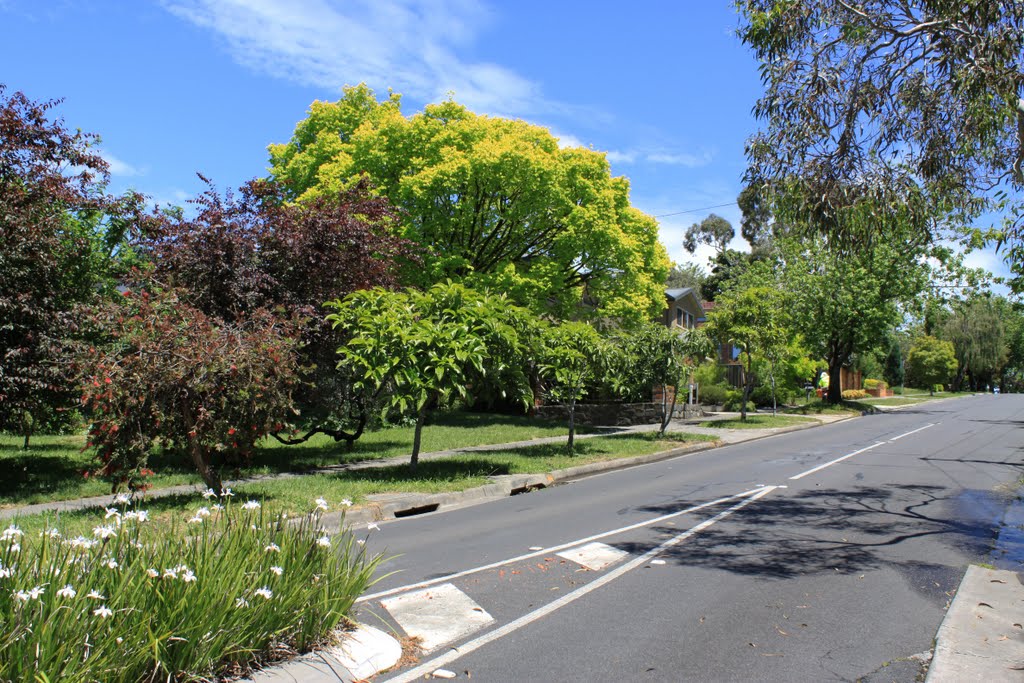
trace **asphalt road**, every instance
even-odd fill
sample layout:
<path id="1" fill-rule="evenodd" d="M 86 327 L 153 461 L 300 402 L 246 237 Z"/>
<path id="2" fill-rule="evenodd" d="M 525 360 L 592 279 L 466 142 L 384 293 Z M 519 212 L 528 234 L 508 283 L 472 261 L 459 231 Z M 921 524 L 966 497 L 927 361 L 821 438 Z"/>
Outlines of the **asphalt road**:
<path id="1" fill-rule="evenodd" d="M 708 451 L 584 479 L 545 490 L 466 508 L 384 523 L 367 538 L 370 548 L 393 556 L 382 569 L 388 573 L 363 600 L 361 621 L 420 636 L 429 649 L 416 664 L 382 676 L 379 680 L 416 680 L 440 667 L 475 681 L 913 681 L 919 678 L 946 606 L 970 562 L 990 562 L 994 538 L 1010 493 L 1023 472 L 1024 396 L 1002 395 L 949 400 Z M 594 556 L 573 554 L 587 544 Z"/>

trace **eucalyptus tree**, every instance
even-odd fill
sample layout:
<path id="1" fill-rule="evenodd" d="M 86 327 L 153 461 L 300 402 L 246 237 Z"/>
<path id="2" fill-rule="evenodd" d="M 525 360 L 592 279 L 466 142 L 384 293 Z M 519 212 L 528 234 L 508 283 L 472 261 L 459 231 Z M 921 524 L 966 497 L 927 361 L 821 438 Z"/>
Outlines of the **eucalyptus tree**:
<path id="1" fill-rule="evenodd" d="M 872 242 L 901 240 L 909 226 L 921 237 L 931 238 L 938 225 L 966 226 L 986 210 L 1001 211 L 1006 219 L 998 231 L 968 230 L 967 238 L 973 246 L 990 239 L 1002 244 L 1019 290 L 1024 269 L 1024 101 L 1021 97 L 1024 86 L 1024 3 L 987 0 L 940 2 L 880 0 L 735 0 L 741 17 L 740 35 L 760 62 L 765 92 L 753 110 L 765 127 L 749 141 L 747 183 L 770 195 L 773 205 L 800 216 L 802 229 L 828 235 L 837 248 L 851 250 Z M 876 220 L 864 221 L 857 208 L 871 208 Z"/>

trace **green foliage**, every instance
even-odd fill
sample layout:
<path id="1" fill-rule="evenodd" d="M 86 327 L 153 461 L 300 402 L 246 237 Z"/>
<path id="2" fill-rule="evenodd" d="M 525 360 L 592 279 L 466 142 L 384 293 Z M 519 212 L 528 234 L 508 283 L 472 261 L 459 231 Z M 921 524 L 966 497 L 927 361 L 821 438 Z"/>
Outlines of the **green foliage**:
<path id="1" fill-rule="evenodd" d="M 380 558 L 367 556 L 349 532 L 331 536 L 320 527 L 320 509 L 294 525 L 251 502 L 241 507 L 224 498 L 216 505 L 192 511 L 186 531 L 178 521 L 169 533 L 161 533 L 147 521 L 148 511 L 122 504 L 108 511 L 108 521 L 94 530 L 94 538 L 69 538 L 61 524 L 40 534 L 28 534 L 12 523 L 0 538 L 0 679 L 28 683 L 63 680 L 74 681 L 206 680 L 270 658 L 282 645 L 302 651 L 325 642 L 351 611 L 357 597 L 370 585 Z"/>
<path id="2" fill-rule="evenodd" d="M 892 329 L 903 320 L 902 304 L 911 305 L 928 283 L 928 270 L 922 250 L 915 250 L 910 241 L 897 244 L 878 242 L 867 248 L 852 252 L 841 251 L 824 239 L 802 240 L 785 238 L 777 240 L 785 261 L 785 281 L 793 296 L 792 310 L 797 328 L 804 337 L 811 356 L 825 359 L 830 376 L 838 378 L 842 367 L 851 363 L 856 354 L 865 355 L 885 344 Z M 837 402 L 841 399 L 838 381 L 829 386 L 828 401 Z"/>
<path id="3" fill-rule="evenodd" d="M 690 287 L 699 293 L 708 275 L 700 265 L 692 263 L 685 263 L 683 264 L 673 264 L 666 279 L 665 286 L 666 289 L 684 288 Z"/>
<path id="4" fill-rule="evenodd" d="M 1003 320 L 1009 318 L 1009 306 L 1005 299 L 986 296 L 975 296 L 953 303 L 952 308 L 939 327 L 937 336 L 953 343 L 959 367 L 952 381 L 952 391 L 959 391 L 967 373 L 970 372 L 977 388 L 991 382 L 993 377 L 998 374 L 1007 361 L 1009 350 L 1006 329 Z"/>
<path id="5" fill-rule="evenodd" d="M 900 387 L 904 384 L 905 378 L 905 371 L 903 359 L 902 350 L 898 340 L 894 337 L 890 340 L 888 352 L 884 364 L 884 376 L 889 385 L 893 387 Z"/>
<path id="6" fill-rule="evenodd" d="M 546 395 L 553 400 L 567 405 L 569 409 L 569 434 L 567 446 L 568 452 L 572 455 L 574 448 L 575 424 L 575 406 L 587 393 L 587 386 L 595 381 L 603 368 L 608 367 L 609 346 L 592 326 L 586 323 L 569 321 L 549 327 L 545 332 L 542 343 L 539 369 L 546 383 Z"/>
<path id="7" fill-rule="evenodd" d="M 477 115 L 451 100 L 425 107 L 423 113 L 403 117 L 398 95 L 378 103 L 369 87 L 350 87 L 338 103 L 314 103 L 288 143 L 270 146 L 271 172 L 302 201 L 340 189 L 366 176 L 403 214 L 402 235 L 426 247 L 425 265 L 418 273 L 417 284 L 425 286 L 451 278 L 476 288 L 506 292 L 512 300 L 536 311 L 565 315 L 581 313 L 584 291 L 596 305 L 595 315 L 621 319 L 633 326 L 660 312 L 664 302 L 663 286 L 670 262 L 658 240 L 657 221 L 630 206 L 628 180 L 612 177 L 605 154 L 578 147 L 562 149 L 548 130 L 521 121 Z"/>
<path id="8" fill-rule="evenodd" d="M 863 382 L 864 389 L 868 390 L 881 389 L 887 389 L 888 385 L 885 381 L 871 378 L 866 378 Z"/>
<path id="9" fill-rule="evenodd" d="M 692 224 L 686 231 L 683 246 L 690 254 L 694 254 L 699 244 L 711 246 L 715 249 L 716 254 L 720 254 L 726 250 L 729 243 L 735 235 L 735 231 L 730 223 L 725 219 L 712 213 L 699 223 Z"/>
<path id="10" fill-rule="evenodd" d="M 741 39 L 751 47 L 760 63 L 765 92 L 753 110 L 765 128 L 748 143 L 748 183 L 762 189 L 774 188 L 776 198 L 802 216 L 801 229 L 825 234 L 851 252 L 882 242 L 905 245 L 908 229 L 914 242 L 932 238 L 936 224 L 971 226 L 975 217 L 990 209 L 1006 216 L 1002 231 L 966 230 L 965 241 L 975 246 L 988 239 L 1009 247 L 1006 253 L 1018 278 L 1021 262 L 1021 191 L 1024 187 L 1024 151 L 1017 127 L 1024 122 L 1019 89 L 1024 57 L 1020 49 L 1024 22 L 1024 4 L 973 0 L 957 3 L 896 2 L 875 0 L 852 3 L 829 0 L 738 0 Z"/>
<path id="11" fill-rule="evenodd" d="M 775 365 L 784 353 L 789 333 L 785 326 L 784 316 L 787 308 L 784 294 L 776 287 L 760 285 L 742 289 L 730 290 L 719 297 L 716 308 L 708 314 L 707 330 L 710 337 L 729 343 L 739 350 L 742 370 L 743 396 L 741 411 L 745 419 L 747 401 L 755 379 L 753 371 L 756 357 Z"/>
<path id="12" fill-rule="evenodd" d="M 334 311 L 326 318 L 346 341 L 339 349 L 338 372 L 348 378 L 364 405 L 378 404 L 383 398 L 385 408 L 402 415 L 416 416 L 416 430 L 411 461 L 414 465 L 418 460 L 421 430 L 428 412 L 435 408 L 452 405 L 456 400 L 472 400 L 469 386 L 487 383 L 489 375 L 499 377 L 503 383 L 500 390 L 515 400 L 528 401 L 530 382 L 526 372 L 525 349 L 514 321 L 527 330 L 526 315 L 503 298 L 477 292 L 460 284 L 448 282 L 435 285 L 425 292 L 414 289 L 399 291 L 376 289 L 357 291 L 342 299 L 329 302 L 325 305 Z"/>
<path id="13" fill-rule="evenodd" d="M 699 399 L 702 404 L 707 405 L 723 405 L 727 400 L 731 390 L 729 386 L 724 384 L 701 384 L 699 388 Z"/>
<path id="14" fill-rule="evenodd" d="M 934 386 L 945 382 L 956 372 L 958 365 L 953 344 L 927 335 L 918 339 L 908 354 L 907 365 L 908 375 L 912 377 L 915 384 L 932 387 L 934 393 Z M 937 390 L 942 391 L 941 387 Z"/>

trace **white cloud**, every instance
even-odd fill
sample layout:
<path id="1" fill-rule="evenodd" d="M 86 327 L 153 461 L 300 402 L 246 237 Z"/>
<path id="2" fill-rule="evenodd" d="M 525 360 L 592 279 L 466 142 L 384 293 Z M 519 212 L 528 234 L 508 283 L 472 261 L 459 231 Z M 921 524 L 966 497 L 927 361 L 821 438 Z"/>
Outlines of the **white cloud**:
<path id="1" fill-rule="evenodd" d="M 679 165 L 690 168 L 695 168 L 705 166 L 711 163 L 713 157 L 709 152 L 705 152 L 699 155 L 684 153 L 650 153 L 645 156 L 646 160 L 652 163 L 666 164 L 671 165 Z"/>
<path id="2" fill-rule="evenodd" d="M 134 166 L 124 161 L 110 153 L 102 150 L 99 155 L 108 163 L 110 174 L 115 177 L 131 177 L 145 175 L 145 170 Z"/>
<path id="3" fill-rule="evenodd" d="M 634 163 L 637 157 L 636 153 L 628 151 L 625 152 L 613 150 L 605 153 L 610 163 L 617 163 L 630 164 Z"/>
<path id="4" fill-rule="evenodd" d="M 163 0 L 166 10 L 225 39 L 232 58 L 247 67 L 279 78 L 334 90 L 364 81 L 379 92 L 390 87 L 418 101 L 438 101 L 454 90 L 458 100 L 478 112 L 523 113 L 550 106 L 542 100 L 539 85 L 499 65 L 483 62 L 474 63 L 461 60 L 454 49 L 472 41 L 489 22 L 488 11 L 476 0 L 258 0 Z"/>

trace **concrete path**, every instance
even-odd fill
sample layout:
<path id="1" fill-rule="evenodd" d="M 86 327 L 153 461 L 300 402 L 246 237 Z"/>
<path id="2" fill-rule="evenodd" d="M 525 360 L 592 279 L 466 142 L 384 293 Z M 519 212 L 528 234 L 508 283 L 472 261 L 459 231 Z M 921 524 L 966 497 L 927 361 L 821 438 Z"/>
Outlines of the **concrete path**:
<path id="1" fill-rule="evenodd" d="M 1024 680 L 1024 588 L 1016 572 L 989 569 L 973 565 L 967 571 L 939 629 L 936 639 L 935 651 L 926 681 L 930 683 L 960 683 L 964 681 L 984 681 L 992 683 Z"/>

